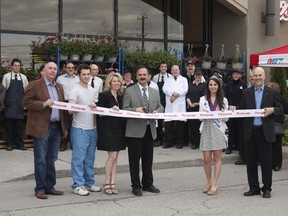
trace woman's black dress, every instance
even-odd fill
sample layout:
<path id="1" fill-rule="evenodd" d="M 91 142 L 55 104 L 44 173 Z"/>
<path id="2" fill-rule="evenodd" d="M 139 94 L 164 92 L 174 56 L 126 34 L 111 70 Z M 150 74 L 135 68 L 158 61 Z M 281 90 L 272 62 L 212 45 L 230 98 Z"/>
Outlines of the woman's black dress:
<path id="1" fill-rule="evenodd" d="M 97 149 L 99 150 L 112 151 L 116 151 L 125 150 L 126 146 L 124 138 L 125 138 L 125 120 L 122 118 L 118 117 L 104 116 L 99 116 L 101 117 L 97 118 L 98 122 L 97 126 L 99 127 L 97 128 L 98 134 L 98 138 Z M 105 92 L 99 94 L 97 105 L 98 106 L 100 107 L 111 108 L 116 105 L 117 106 L 121 109 L 122 109 L 123 103 L 123 97 L 119 95 L 117 97 L 117 102 L 114 97 L 111 93 L 109 90 L 109 92 L 105 91 Z"/>

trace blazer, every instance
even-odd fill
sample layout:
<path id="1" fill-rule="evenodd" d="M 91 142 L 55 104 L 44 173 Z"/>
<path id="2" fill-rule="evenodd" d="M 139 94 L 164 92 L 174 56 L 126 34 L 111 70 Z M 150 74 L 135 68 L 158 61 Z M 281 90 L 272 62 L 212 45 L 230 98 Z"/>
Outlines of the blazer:
<path id="1" fill-rule="evenodd" d="M 269 143 L 275 142 L 275 116 L 279 116 L 283 115 L 283 111 L 281 103 L 280 98 L 276 91 L 266 86 L 264 86 L 263 95 L 261 104 L 261 108 L 270 107 L 274 107 L 274 112 L 273 114 L 266 117 L 267 118 L 262 118 L 262 125 L 264 133 L 264 136 L 267 142 L 271 142 Z M 241 103 L 239 107 L 241 109 L 256 109 L 255 94 L 254 88 L 253 86 L 243 91 Z M 244 118 L 243 123 L 244 130 L 244 134 L 243 138 L 245 142 L 249 141 L 251 138 L 252 133 L 253 129 L 253 124 L 254 118 Z"/>
<path id="2" fill-rule="evenodd" d="M 126 89 L 123 98 L 123 109 L 126 110 L 130 111 L 134 111 L 139 107 L 144 107 L 144 104 L 143 97 L 138 84 L 136 84 Z M 125 135 L 126 137 L 139 138 L 143 138 L 145 134 L 147 125 L 147 120 L 145 119 L 128 118 L 126 126 L 126 130 Z M 149 96 L 149 113 L 153 113 L 151 112 L 156 111 L 162 113 L 164 109 L 163 108 L 160 102 L 160 98 L 159 93 L 158 91 L 150 87 L 148 87 Z M 157 135 L 156 128 L 156 121 L 153 119 L 148 119 L 150 126 L 153 139 L 156 139 Z"/>
<path id="3" fill-rule="evenodd" d="M 49 93 L 44 78 L 30 82 L 25 90 L 23 101 L 23 106 L 28 109 L 28 113 L 26 127 L 26 134 L 39 138 L 43 138 L 47 134 L 51 116 L 52 110 L 51 108 L 47 107 L 43 109 L 43 104 L 46 100 L 50 99 Z M 60 110 L 60 116 L 62 132 L 62 137 L 66 137 L 68 133 L 68 113 L 64 110 Z M 63 88 L 61 84 L 56 83 L 58 95 L 59 97 L 59 101 L 64 101 L 64 93 Z"/>

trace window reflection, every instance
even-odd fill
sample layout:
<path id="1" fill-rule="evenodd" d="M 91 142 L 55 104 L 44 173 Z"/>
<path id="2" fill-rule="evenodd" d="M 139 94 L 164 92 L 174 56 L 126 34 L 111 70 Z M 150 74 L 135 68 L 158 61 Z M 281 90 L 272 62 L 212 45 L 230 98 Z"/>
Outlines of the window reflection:
<path id="1" fill-rule="evenodd" d="M 37 0 L 27 0 L 23 1 L 9 0 L 1 0 L 1 30 L 14 30 L 46 32 L 56 32 L 58 28 L 58 0 L 41 1 Z"/>
<path id="2" fill-rule="evenodd" d="M 148 16 L 144 21 L 144 38 L 156 38 L 163 39 L 164 31 L 163 22 L 164 18 L 163 13 L 160 8 L 162 8 L 162 1 L 156 1 L 148 0 L 144 1 L 138 0 L 127 0 L 123 1 L 119 1 L 119 36 L 126 37 L 136 37 L 134 38 L 142 37 L 142 20 L 136 18 L 141 18 L 144 14 Z"/>
<path id="3" fill-rule="evenodd" d="M 32 51 L 30 47 L 32 41 L 34 41 L 38 43 L 42 42 L 45 38 L 44 36 L 32 35 L 9 34 L 8 34 L 1 33 L 1 60 L 10 60 L 14 58 L 18 58 L 22 61 L 23 67 L 23 68 L 27 68 L 33 66 L 33 62 L 34 60 L 34 65 L 37 64 L 42 64 L 43 62 L 43 58 L 47 58 L 47 54 L 42 50 L 35 49 L 35 53 L 32 53 Z"/>
<path id="4" fill-rule="evenodd" d="M 75 1 L 63 0 L 63 32 L 66 33 L 83 34 L 98 35 L 102 34 L 103 35 L 113 35 L 114 31 L 113 30 L 114 25 L 113 16 L 113 4 L 114 0 L 86 0 L 84 5 L 84 1 Z"/>

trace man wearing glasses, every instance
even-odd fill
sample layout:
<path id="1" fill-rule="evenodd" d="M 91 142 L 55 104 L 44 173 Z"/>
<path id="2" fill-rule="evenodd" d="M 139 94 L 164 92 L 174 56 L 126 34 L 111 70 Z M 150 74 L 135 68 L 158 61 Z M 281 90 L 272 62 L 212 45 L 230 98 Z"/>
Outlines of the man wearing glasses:
<path id="1" fill-rule="evenodd" d="M 75 84 L 79 83 L 79 79 L 77 75 L 75 75 L 75 71 L 74 64 L 70 62 L 68 63 L 66 63 L 64 70 L 65 70 L 65 74 L 62 75 L 57 78 L 57 82 L 63 86 L 64 92 L 65 102 L 68 102 L 69 95 L 70 91 L 75 85 Z M 68 145 L 68 141 L 70 140 L 70 134 L 69 134 L 72 122 L 72 115 L 69 115 L 68 120 L 68 125 L 69 129 L 68 130 L 68 134 L 67 138 L 63 138 L 61 142 L 60 149 L 60 151 L 64 151 L 66 150 Z"/>
<path id="2" fill-rule="evenodd" d="M 94 102 L 98 102 L 98 98 L 99 92 L 100 94 L 103 90 L 103 81 L 102 79 L 98 77 L 99 71 L 99 67 L 95 64 L 90 64 L 90 73 L 91 77 L 89 82 L 88 85 L 90 85 L 93 89 L 94 87 L 95 93 Z"/>

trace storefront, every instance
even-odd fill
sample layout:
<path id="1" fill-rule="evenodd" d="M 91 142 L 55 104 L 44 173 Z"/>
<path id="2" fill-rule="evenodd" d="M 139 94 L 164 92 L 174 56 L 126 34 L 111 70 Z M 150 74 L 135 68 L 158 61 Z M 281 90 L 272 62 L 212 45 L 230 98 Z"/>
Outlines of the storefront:
<path id="1" fill-rule="evenodd" d="M 81 1 L 56 0 L 46 1 L 28 0 L 24 1 L 8 0 L 1 0 L 1 62 L 18 56 L 23 62 L 25 67 L 30 67 L 32 63 L 36 63 L 36 68 L 38 62 L 32 61 L 32 54 L 29 46 L 32 41 L 42 42 L 45 37 L 62 34 L 80 38 L 98 35 L 105 36 L 110 35 L 122 46 L 129 50 L 144 49 L 148 51 L 155 50 L 166 50 L 173 54 L 187 53 L 188 44 L 193 45 L 193 55 L 200 56 L 204 53 L 205 44 L 209 44 L 209 51 L 211 56 L 216 57 L 220 55 L 221 45 L 225 44 L 225 55 L 232 58 L 235 54 L 235 45 L 239 44 L 242 53 L 247 57 L 252 53 L 256 53 L 284 45 L 288 43 L 287 1 L 274 0 L 276 9 L 275 20 L 275 36 L 265 36 L 265 24 L 262 19 L 266 11 L 266 0 L 257 1 L 247 0 L 176 0 L 127 0 L 123 1 L 115 0 L 87 0 L 84 5 Z"/>

